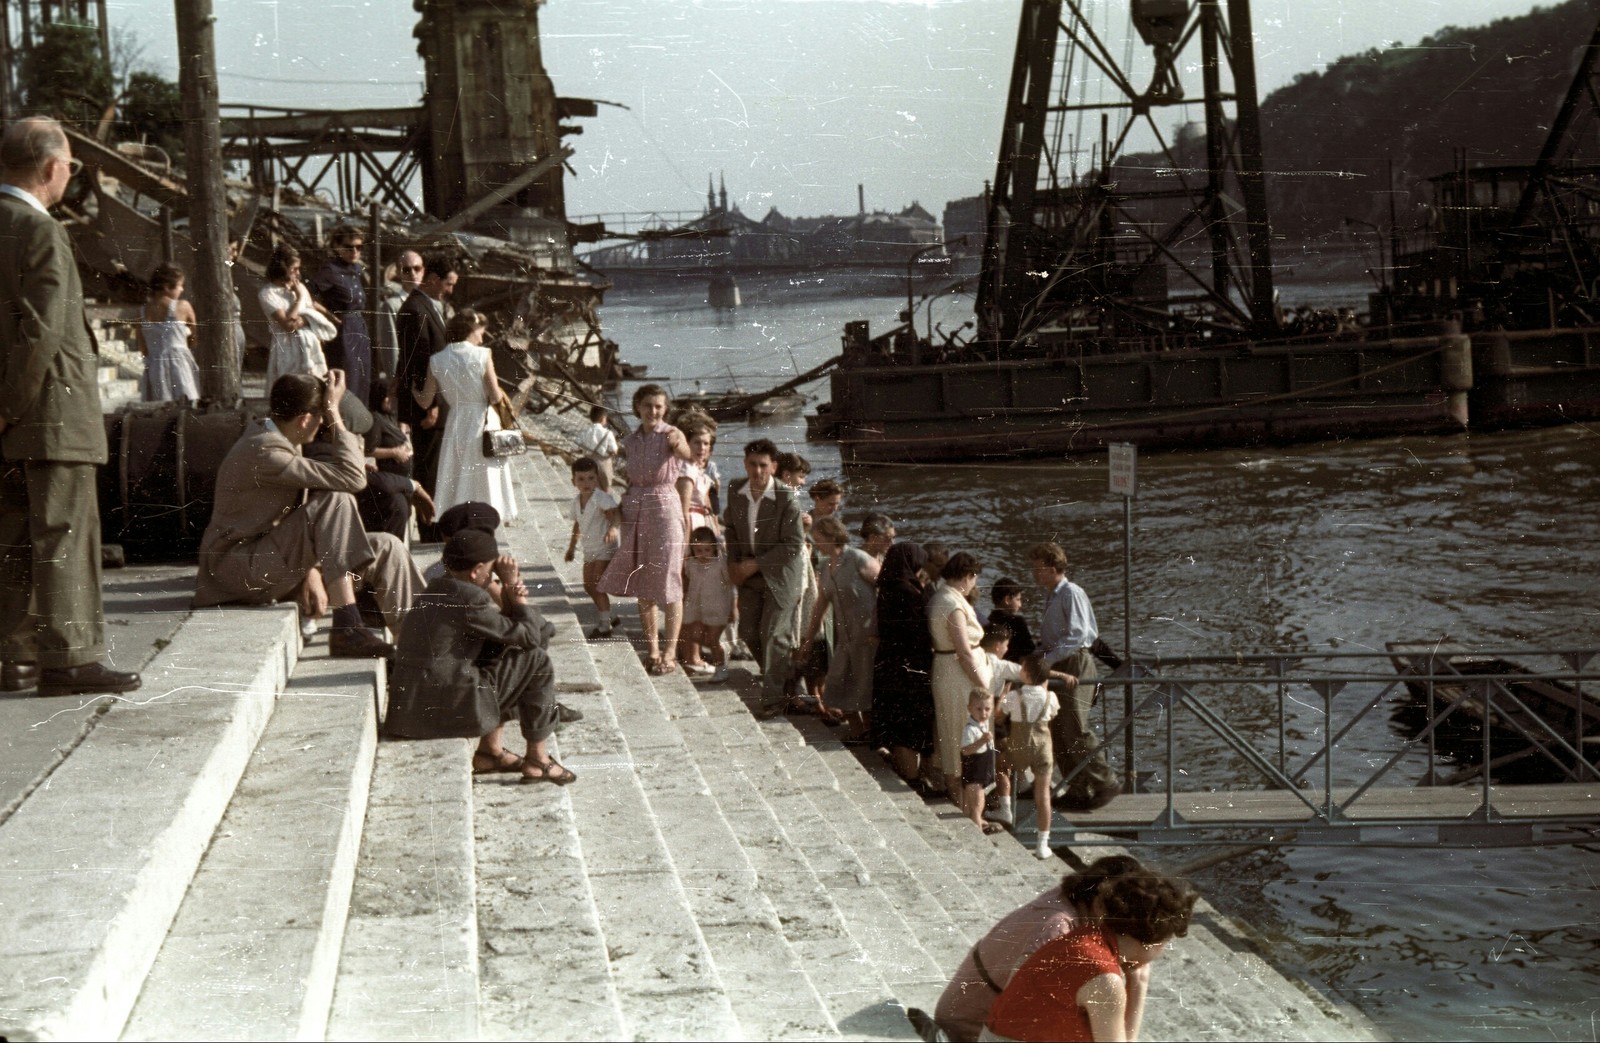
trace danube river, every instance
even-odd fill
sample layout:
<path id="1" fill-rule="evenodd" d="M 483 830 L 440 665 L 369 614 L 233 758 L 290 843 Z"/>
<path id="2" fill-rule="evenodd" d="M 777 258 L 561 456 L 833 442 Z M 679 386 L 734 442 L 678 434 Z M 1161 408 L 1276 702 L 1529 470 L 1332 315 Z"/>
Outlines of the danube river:
<path id="1" fill-rule="evenodd" d="M 1479 649 L 1600 647 L 1595 574 L 1600 567 L 1600 431 L 1574 425 L 1541 431 L 1149 455 L 1139 461 L 1129 619 L 1136 650 L 1166 655 L 1322 650 L 1382 650 L 1386 641 L 1449 638 Z M 1196 873 L 1194 880 L 1221 909 L 1257 930 L 1278 966 L 1326 985 L 1398 1038 L 1594 1039 L 1600 1011 L 1600 896 L 1593 877 L 1598 845 L 1464 850 L 1282 848 L 1263 851 Z M 1003 573 L 1026 580 L 1025 549 L 1038 540 L 1057 539 L 1073 559 L 1072 574 L 1094 598 L 1103 634 L 1121 646 L 1123 502 L 1108 493 L 1104 458 L 1005 465 L 843 466 L 833 445 L 805 443 L 803 420 L 724 425 L 717 455 L 725 479 L 741 475 L 739 447 L 763 434 L 814 462 L 812 478 L 841 477 L 847 486 L 846 523 L 872 508 L 892 515 L 902 539 L 935 540 L 975 553 L 985 565 L 981 591 Z M 903 300 L 821 296 L 713 313 L 692 296 L 609 302 L 602 319 L 627 361 L 644 365 L 674 392 L 769 387 L 836 354 L 844 321 L 869 318 L 875 333 L 889 329 Z M 1397 741 L 1384 714 L 1375 714 L 1341 742 L 1341 752 L 1379 757 Z M 1194 730 L 1184 733 L 1199 767 L 1215 770 L 1224 763 Z M 948 329 L 963 322 L 971 301 L 950 300 L 933 317 Z M 1223 710 L 1237 724 L 1263 719 L 1261 708 L 1234 703 Z M 1318 730 L 1314 706 L 1296 719 L 1301 738 Z M 825 398 L 826 382 L 807 389 Z"/>

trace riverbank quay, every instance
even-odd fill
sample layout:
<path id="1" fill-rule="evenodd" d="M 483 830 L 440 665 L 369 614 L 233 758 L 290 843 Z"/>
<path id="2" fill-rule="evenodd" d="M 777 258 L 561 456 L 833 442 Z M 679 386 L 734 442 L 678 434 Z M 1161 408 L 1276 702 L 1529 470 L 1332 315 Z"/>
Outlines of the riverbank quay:
<path id="1" fill-rule="evenodd" d="M 193 567 L 155 565 L 105 573 L 114 665 L 143 670 L 144 687 L 119 699 L 0 698 L 7 751 L 0 852 L 0 1034 L 7 1038 L 479 1038 L 914 1039 L 902 1006 L 929 1008 L 968 946 L 1002 914 L 1059 880 L 1068 864 L 1039 862 L 1010 838 L 983 838 L 951 808 L 914 797 L 873 754 L 858 757 L 812 719 L 758 723 L 748 711 L 753 679 L 736 667 L 728 687 L 646 675 L 633 642 L 582 638 L 594 620 L 573 565 L 559 560 L 569 530 L 559 511 L 571 493 L 563 464 L 532 455 L 515 461 L 526 511 L 501 537 L 521 562 L 538 606 L 558 627 L 552 650 L 563 701 L 586 714 L 555 739 L 555 754 L 580 776 L 572 787 L 519 785 L 508 776 L 471 777 L 467 742 L 376 742 L 385 684 L 381 663 L 328 659 L 323 634 L 302 644 L 291 607 L 188 610 Z M 1371 1039 L 1379 1034 L 1364 1020 L 1272 970 L 1241 928 L 1202 903 L 1194 930 L 1159 963 L 1144 1034 L 1150 1039 Z"/>

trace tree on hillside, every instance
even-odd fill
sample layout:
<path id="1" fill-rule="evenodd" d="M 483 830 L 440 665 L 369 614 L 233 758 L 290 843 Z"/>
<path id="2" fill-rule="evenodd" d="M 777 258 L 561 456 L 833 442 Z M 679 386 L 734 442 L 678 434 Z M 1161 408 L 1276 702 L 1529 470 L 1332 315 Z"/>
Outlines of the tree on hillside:
<path id="1" fill-rule="evenodd" d="M 91 131 L 114 97 L 112 71 L 100 48 L 98 35 L 92 27 L 60 22 L 37 26 L 38 36 L 24 58 L 19 73 L 21 92 L 28 110 L 53 115 L 79 128 Z"/>

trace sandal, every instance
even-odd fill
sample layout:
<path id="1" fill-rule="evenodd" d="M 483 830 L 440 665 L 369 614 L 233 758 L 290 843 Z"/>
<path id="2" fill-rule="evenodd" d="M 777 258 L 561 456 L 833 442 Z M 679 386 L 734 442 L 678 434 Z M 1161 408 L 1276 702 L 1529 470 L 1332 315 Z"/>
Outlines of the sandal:
<path id="1" fill-rule="evenodd" d="M 525 761 L 522 770 L 522 781 L 526 783 L 535 783 L 544 782 L 562 786 L 572 783 L 577 777 L 575 773 L 567 769 L 552 758 L 546 762 Z M 535 770 L 539 774 L 530 774 Z"/>
<path id="2" fill-rule="evenodd" d="M 1003 832 L 1004 828 L 999 822 L 984 821 L 981 827 L 983 834 L 987 835 L 991 835 Z"/>
<path id="3" fill-rule="evenodd" d="M 472 757 L 472 775 L 484 775 L 502 773 L 517 773 L 523 771 L 524 759 L 508 750 L 502 750 L 495 757 L 481 751 L 475 751 Z"/>
<path id="4" fill-rule="evenodd" d="M 648 673 L 654 676 L 665 676 L 674 673 L 677 668 L 674 658 L 663 656 L 656 656 L 649 659 L 647 665 Z"/>

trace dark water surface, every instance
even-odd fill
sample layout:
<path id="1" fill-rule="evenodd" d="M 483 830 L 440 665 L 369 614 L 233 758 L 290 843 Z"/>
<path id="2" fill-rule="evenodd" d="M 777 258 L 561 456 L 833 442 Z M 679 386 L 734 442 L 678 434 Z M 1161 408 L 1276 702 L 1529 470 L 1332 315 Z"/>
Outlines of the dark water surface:
<path id="1" fill-rule="evenodd" d="M 1140 494 L 1135 502 L 1131 622 L 1135 648 L 1165 655 L 1324 650 L 1381 651 L 1388 640 L 1449 638 L 1482 649 L 1600 647 L 1596 573 L 1600 566 L 1600 431 L 1574 425 L 1537 431 L 1148 455 L 1139 461 Z M 1337 990 L 1397 1038 L 1595 1039 L 1600 1016 L 1600 893 L 1595 886 L 1596 846 L 1449 850 L 1286 848 L 1266 851 L 1199 872 L 1194 880 L 1218 906 L 1262 934 L 1276 963 Z M 805 454 L 816 466 L 811 479 L 842 477 L 847 484 L 846 523 L 875 508 L 893 516 L 902 537 L 973 551 L 985 564 L 982 590 L 1004 573 L 1027 582 L 1026 547 L 1053 538 L 1069 550 L 1073 576 L 1093 597 L 1103 634 L 1121 645 L 1123 503 L 1108 493 L 1104 458 L 1032 463 L 843 467 L 832 444 L 806 444 L 801 419 L 724 426 L 716 455 L 726 480 L 741 475 L 739 448 L 758 433 Z M 904 302 L 885 298 L 818 298 L 779 305 L 763 303 L 720 315 L 689 298 L 606 305 L 603 320 L 628 361 L 645 364 L 675 391 L 770 386 L 837 353 L 843 322 L 863 317 L 885 331 Z M 1187 723 L 1179 731 L 1189 767 L 1216 785 L 1255 786 L 1205 732 Z M 1397 744 L 1386 714 L 1373 714 L 1339 743 L 1344 764 L 1377 763 Z M 1220 710 L 1239 728 L 1272 729 L 1275 706 L 1264 692 L 1235 690 L 1217 695 Z M 1308 702 L 1291 707 L 1291 748 L 1304 754 L 1322 742 L 1322 709 Z M 948 328 L 965 320 L 971 300 L 953 299 L 934 313 Z M 1410 760 L 1401 767 L 1415 780 L 1424 765 Z"/>

